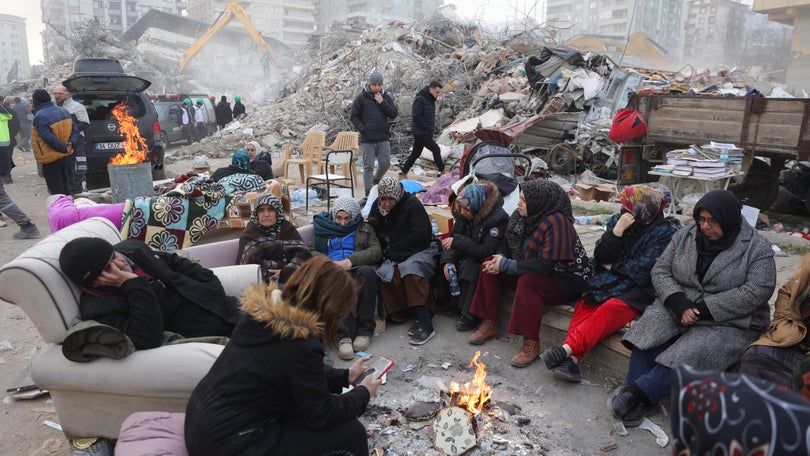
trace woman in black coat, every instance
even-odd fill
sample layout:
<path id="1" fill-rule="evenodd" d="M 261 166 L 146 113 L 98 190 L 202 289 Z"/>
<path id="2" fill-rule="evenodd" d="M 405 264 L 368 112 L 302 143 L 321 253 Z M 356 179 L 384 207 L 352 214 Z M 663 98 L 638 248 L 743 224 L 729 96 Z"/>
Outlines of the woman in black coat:
<path id="1" fill-rule="evenodd" d="M 445 278 L 449 280 L 449 267 L 453 266 L 457 273 L 461 292 L 458 303 L 461 313 L 456 323 L 456 327 L 460 332 L 475 329 L 481 320 L 469 312 L 482 262 L 488 257 L 496 253 L 505 234 L 510 217 L 503 208 L 503 200 L 497 187 L 492 182 L 480 181 L 475 184 L 469 184 L 461 189 L 453 204 L 454 225 L 450 236 L 442 240 L 443 252 L 441 258 Z"/>
<path id="2" fill-rule="evenodd" d="M 361 374 L 364 360 L 359 360 L 348 369 L 324 368 L 325 344 L 334 344 L 336 332 L 342 320 L 356 303 L 357 285 L 345 270 L 324 256 L 310 260 L 292 275 L 281 293 L 274 284 L 250 287 L 242 297 L 242 317 L 234 330 L 230 341 L 207 374 L 192 393 L 186 410 L 185 437 L 189 455 L 321 455 L 333 452 L 349 452 L 356 455 L 368 455 L 368 444 L 364 427 L 357 418 L 366 408 L 382 381 L 369 376 L 347 393 L 339 394 L 342 388 L 351 385 Z"/>

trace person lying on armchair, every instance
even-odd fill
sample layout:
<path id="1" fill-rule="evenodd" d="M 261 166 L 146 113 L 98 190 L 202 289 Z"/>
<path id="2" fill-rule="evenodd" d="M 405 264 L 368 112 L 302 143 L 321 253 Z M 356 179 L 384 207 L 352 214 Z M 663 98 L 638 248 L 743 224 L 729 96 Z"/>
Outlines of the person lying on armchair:
<path id="1" fill-rule="evenodd" d="M 212 271 L 173 253 L 154 251 L 141 241 L 126 240 L 114 245 L 100 238 L 81 237 L 69 241 L 62 249 L 59 259 L 60 267 L 67 277 L 82 288 L 79 310 L 81 320 L 93 320 L 117 329 L 128 336 L 138 350 L 154 348 L 164 344 L 164 331 L 178 333 L 184 337 L 229 336 L 239 318 L 238 299 L 227 296 L 220 281 Z"/>

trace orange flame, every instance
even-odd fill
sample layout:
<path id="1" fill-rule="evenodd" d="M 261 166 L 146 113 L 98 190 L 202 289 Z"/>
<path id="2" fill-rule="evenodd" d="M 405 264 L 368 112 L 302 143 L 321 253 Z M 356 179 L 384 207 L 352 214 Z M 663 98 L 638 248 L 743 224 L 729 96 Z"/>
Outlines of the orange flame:
<path id="1" fill-rule="evenodd" d="M 126 164 L 134 164 L 145 163 L 147 160 L 147 144 L 144 138 L 141 137 L 137 123 L 137 119 L 129 115 L 130 109 L 125 103 L 120 103 L 112 110 L 112 114 L 119 124 L 119 132 L 124 138 L 124 154 L 120 153 L 110 159 L 109 164 L 119 165 Z"/>
<path id="2" fill-rule="evenodd" d="M 489 401 L 492 392 L 491 387 L 485 382 L 486 374 L 486 365 L 478 360 L 480 353 L 478 350 L 468 366 L 469 367 L 476 366 L 476 371 L 472 383 L 468 382 L 462 385 L 455 382 L 451 382 L 450 387 L 451 400 L 457 404 L 464 407 L 470 412 L 474 414 L 480 413 L 485 403 Z"/>

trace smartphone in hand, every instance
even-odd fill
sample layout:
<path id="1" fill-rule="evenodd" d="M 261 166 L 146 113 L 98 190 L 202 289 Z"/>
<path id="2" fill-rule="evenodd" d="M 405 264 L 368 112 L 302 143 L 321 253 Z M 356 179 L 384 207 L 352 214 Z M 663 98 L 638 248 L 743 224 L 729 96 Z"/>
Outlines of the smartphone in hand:
<path id="1" fill-rule="evenodd" d="M 366 377 L 371 376 L 376 379 L 380 378 L 392 368 L 395 363 L 392 358 L 382 355 L 375 355 L 369 363 L 366 364 L 366 369 L 354 380 L 354 385 L 359 385 Z"/>

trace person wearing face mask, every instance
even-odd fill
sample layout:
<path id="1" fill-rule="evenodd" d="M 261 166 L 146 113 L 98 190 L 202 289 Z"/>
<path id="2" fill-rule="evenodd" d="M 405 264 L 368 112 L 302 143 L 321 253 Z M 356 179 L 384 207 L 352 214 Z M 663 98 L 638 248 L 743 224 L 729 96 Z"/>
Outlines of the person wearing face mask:
<path id="1" fill-rule="evenodd" d="M 380 181 L 378 188 L 378 198 L 374 201 L 367 220 L 374 228 L 381 243 L 383 261 L 377 269 L 377 274 L 380 280 L 380 296 L 387 312 L 389 321 L 393 323 L 403 323 L 411 316 L 415 317 L 415 322 L 408 331 L 409 343 L 413 345 L 423 345 L 436 335 L 431 318 L 430 306 L 433 303 L 429 281 L 435 271 L 438 248 L 434 240 L 428 215 L 424 207 L 416 197 L 406 192 L 400 182 L 395 177 L 387 176 Z"/>
<path id="2" fill-rule="evenodd" d="M 583 295 L 576 304 L 565 341 L 562 345 L 548 349 L 540 355 L 553 377 L 559 380 L 574 382 L 582 381 L 577 362 L 599 342 L 639 316 L 654 300 L 655 294 L 650 275 L 651 269 L 681 224 L 676 217 L 663 217 L 663 210 L 669 202 L 666 195 L 659 189 L 642 184 L 623 188 L 618 197 L 623 209 L 608 220 L 606 230 L 596 245 L 594 251 L 595 274 L 589 279 Z"/>
<path id="3" fill-rule="evenodd" d="M 314 216 L 313 221 L 314 229 L 313 250 L 322 255 L 326 255 L 342 268 L 348 270 L 360 287 L 356 307 L 346 316 L 337 332 L 339 358 L 346 360 L 352 360 L 356 351 L 365 351 L 370 346 L 376 325 L 375 318 L 376 304 L 379 286 L 376 271 L 382 257 L 380 243 L 374 230 L 363 218 L 358 202 L 348 196 L 341 196 L 334 201 L 330 212 L 322 212 Z"/>
<path id="4" fill-rule="evenodd" d="M 257 197 L 248 223 L 239 239 L 237 264 L 259 264 L 265 282 L 277 281 L 281 286 L 290 275 L 312 256 L 295 227 L 284 217 L 282 202 L 278 197 L 271 193 L 263 193 Z"/>
<path id="5" fill-rule="evenodd" d="M 677 232 L 650 272 L 657 299 L 624 335 L 623 342 L 631 351 L 630 364 L 624 387 L 609 400 L 609 407 L 614 418 L 623 420 L 626 426 L 640 424 L 644 417 L 655 410 L 659 401 L 670 396 L 672 387 L 671 369 L 686 364 L 697 370 L 726 370 L 738 362 L 746 348 L 767 329 L 770 319 L 769 299 L 775 289 L 776 271 L 771 243 L 742 219 L 740 201 L 728 190 L 714 190 L 702 196 L 693 209 L 695 223 Z"/>

